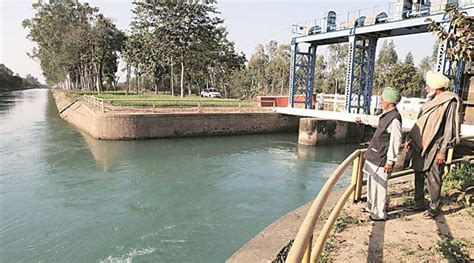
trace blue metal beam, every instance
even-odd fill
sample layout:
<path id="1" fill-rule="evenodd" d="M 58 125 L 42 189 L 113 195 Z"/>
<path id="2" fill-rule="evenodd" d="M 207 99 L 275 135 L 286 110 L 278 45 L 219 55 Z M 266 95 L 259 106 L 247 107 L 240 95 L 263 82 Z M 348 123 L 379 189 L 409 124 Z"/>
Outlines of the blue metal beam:
<path id="1" fill-rule="evenodd" d="M 313 35 L 297 37 L 294 39 L 295 43 L 313 43 L 317 45 L 322 45 L 347 42 L 350 35 L 355 34 L 359 36 L 366 36 L 370 37 L 375 35 L 380 38 L 387 36 L 392 37 L 413 34 L 424 33 L 428 32 L 428 25 L 431 23 L 426 19 L 429 18 L 437 22 L 441 22 L 445 20 L 444 13 L 441 13 L 432 15 L 390 22 L 356 28 L 350 28 Z M 464 8 L 461 10 L 471 16 L 474 15 L 474 6 L 469 6 Z"/>
<path id="2" fill-rule="evenodd" d="M 306 92 L 305 96 L 306 100 L 305 108 L 308 109 L 312 109 L 313 107 L 313 100 L 314 78 L 314 73 L 316 56 L 316 52 L 317 46 L 315 45 L 311 45 L 308 52 L 307 56 L 308 58 L 307 71 Z"/>
<path id="3" fill-rule="evenodd" d="M 291 62 L 290 75 L 289 86 L 290 84 L 289 91 L 289 105 L 294 108 L 294 101 L 296 93 L 296 81 L 295 77 L 297 58 L 298 48 L 298 44 L 294 43 L 294 37 L 292 42 L 291 49 Z"/>
<path id="4" fill-rule="evenodd" d="M 346 77 L 345 98 L 345 106 L 344 110 L 350 113 L 352 104 L 351 106 L 352 100 L 351 102 L 353 86 L 354 74 L 354 65 L 355 47 L 356 43 L 355 42 L 356 38 L 355 35 L 351 35 L 350 37 L 349 35 L 348 48 L 348 59 Z"/>

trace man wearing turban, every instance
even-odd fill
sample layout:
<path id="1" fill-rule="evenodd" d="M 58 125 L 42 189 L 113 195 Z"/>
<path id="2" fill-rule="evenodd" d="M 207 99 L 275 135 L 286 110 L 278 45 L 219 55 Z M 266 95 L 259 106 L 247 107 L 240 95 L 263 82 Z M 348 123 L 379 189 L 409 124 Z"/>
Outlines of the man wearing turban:
<path id="1" fill-rule="evenodd" d="M 416 122 L 409 134 L 410 139 L 409 146 L 412 150 L 412 165 L 415 172 L 415 204 L 411 210 L 420 211 L 425 210 L 424 199 L 424 180 L 426 176 L 430 199 L 430 203 L 428 208 L 424 215 L 425 218 L 434 218 L 440 213 L 440 196 L 442 181 L 441 176 L 444 170 L 444 165 L 446 161 L 446 153 L 448 148 L 453 146 L 455 142 L 459 144 L 460 124 L 460 111 L 462 102 L 458 96 L 454 93 L 446 90 L 449 85 L 449 78 L 438 72 L 428 71 L 426 75 L 426 88 L 428 92 L 428 101 L 422 106 Z"/>
<path id="2" fill-rule="evenodd" d="M 372 138 L 364 157 L 366 161 L 364 165 L 363 170 L 367 177 L 367 205 L 365 210 L 370 213 L 370 219 L 374 221 L 379 221 L 386 220 L 387 216 L 386 210 L 387 188 L 388 177 L 392 172 L 401 143 L 402 137 L 402 118 L 396 107 L 401 98 L 400 94 L 396 89 L 388 87 L 383 90 L 381 98 L 381 105 L 383 112 L 380 117 L 378 126 Z"/>

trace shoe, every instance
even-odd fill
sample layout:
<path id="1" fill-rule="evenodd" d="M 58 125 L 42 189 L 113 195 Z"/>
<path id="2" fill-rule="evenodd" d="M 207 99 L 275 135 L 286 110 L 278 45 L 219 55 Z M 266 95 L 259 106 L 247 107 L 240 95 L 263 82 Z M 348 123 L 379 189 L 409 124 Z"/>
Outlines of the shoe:
<path id="1" fill-rule="evenodd" d="M 426 210 L 427 209 L 423 206 L 410 206 L 403 209 L 406 212 L 418 212 Z"/>
<path id="2" fill-rule="evenodd" d="M 360 212 L 365 213 L 370 213 L 370 211 L 365 207 L 361 208 L 360 207 Z"/>
<path id="3" fill-rule="evenodd" d="M 434 219 L 439 215 L 439 211 L 429 210 L 427 210 L 423 215 L 424 218 L 427 219 Z"/>
<path id="4" fill-rule="evenodd" d="M 373 215 L 369 215 L 369 218 L 370 220 L 375 222 L 380 221 L 386 221 L 386 219 L 376 219 L 371 216 Z"/>

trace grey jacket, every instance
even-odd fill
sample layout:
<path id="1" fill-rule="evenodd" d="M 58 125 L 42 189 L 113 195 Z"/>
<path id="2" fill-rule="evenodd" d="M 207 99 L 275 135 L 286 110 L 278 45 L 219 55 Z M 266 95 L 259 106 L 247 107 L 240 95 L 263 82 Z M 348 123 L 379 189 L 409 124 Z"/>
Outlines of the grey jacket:
<path id="1" fill-rule="evenodd" d="M 413 149 L 412 157 L 413 157 L 412 161 L 413 169 L 416 171 L 425 171 L 429 169 L 433 163 L 435 156 L 439 153 L 446 154 L 448 148 L 453 147 L 455 139 L 455 124 L 456 102 L 452 100 L 449 104 L 442 122 L 440 128 L 434 138 L 427 150 L 424 157 L 421 156 L 421 152 L 419 150 Z"/>

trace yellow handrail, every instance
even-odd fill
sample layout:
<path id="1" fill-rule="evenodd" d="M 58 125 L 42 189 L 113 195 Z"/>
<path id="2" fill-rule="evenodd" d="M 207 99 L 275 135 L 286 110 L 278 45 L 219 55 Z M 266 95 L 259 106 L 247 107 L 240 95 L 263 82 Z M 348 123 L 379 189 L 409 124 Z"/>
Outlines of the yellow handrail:
<path id="1" fill-rule="evenodd" d="M 321 213 L 323 206 L 327 199 L 333 187 L 354 159 L 358 158 L 360 154 L 361 150 L 356 150 L 340 164 L 327 181 L 321 190 L 313 203 L 310 208 L 297 234 L 295 240 L 291 249 L 288 255 L 286 262 L 301 262 L 301 261 L 307 248 L 312 246 L 307 246 L 310 240 L 317 221 Z M 309 255 L 312 253 L 309 251 Z"/>
<path id="2" fill-rule="evenodd" d="M 356 184 L 351 184 L 346 190 L 342 196 L 337 203 L 326 222 L 314 246 L 313 252 L 314 250 L 315 252 L 311 258 L 311 262 L 317 262 L 323 250 L 328 237 L 329 233 L 332 229 L 344 205 L 348 200 L 350 195 L 354 192 L 356 188 Z"/>
<path id="3" fill-rule="evenodd" d="M 328 237 L 344 205 L 351 196 L 352 201 L 360 200 L 361 196 L 363 181 L 362 167 L 364 162 L 363 154 L 366 150 L 360 149 L 355 151 L 344 160 L 332 174 L 323 187 L 312 204 L 296 236 L 287 258 L 285 262 L 317 262 L 323 250 Z M 313 232 L 321 213 L 325 203 L 332 189 L 338 180 L 349 166 L 353 161 L 353 167 L 351 183 L 342 196 L 336 204 L 321 231 L 317 239 L 313 249 Z M 447 167 L 467 159 L 463 158 L 453 160 L 453 149 L 449 149 L 448 159 L 446 163 Z M 413 169 L 401 171 L 392 174 L 389 179 L 391 179 L 414 173 Z M 474 136 L 466 136 L 461 138 L 462 140 L 473 139 Z M 473 161 L 474 157 L 471 156 L 466 160 Z"/>

